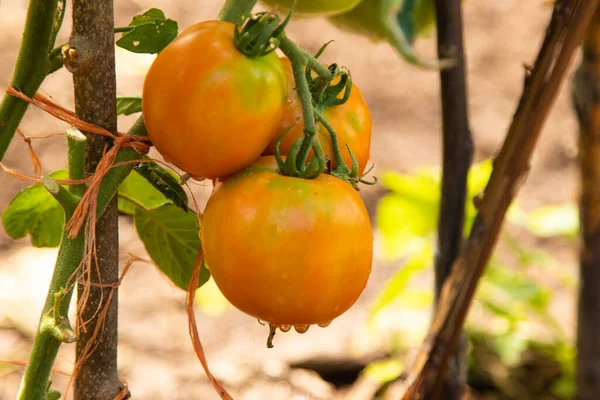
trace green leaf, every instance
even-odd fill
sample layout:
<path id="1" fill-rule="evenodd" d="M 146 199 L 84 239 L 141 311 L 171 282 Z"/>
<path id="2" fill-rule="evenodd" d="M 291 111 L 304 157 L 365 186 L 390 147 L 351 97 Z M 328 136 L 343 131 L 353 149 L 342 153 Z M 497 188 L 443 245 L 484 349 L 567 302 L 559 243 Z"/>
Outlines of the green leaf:
<path id="1" fill-rule="evenodd" d="M 388 360 L 377 361 L 373 362 L 366 367 L 365 368 L 362 373 L 368 378 L 382 384 L 393 381 L 401 375 L 405 367 L 405 365 L 400 361 L 396 359 L 386 359 Z"/>
<path id="2" fill-rule="evenodd" d="M 40 184 L 36 184 L 22 190 L 15 196 L 6 209 L 2 217 L 2 223 L 7 234 L 14 239 L 19 239 L 24 237 L 29 233 L 33 246 L 38 247 L 57 247 L 60 243 L 62 235 L 64 223 L 64 211 L 56 199 Z M 68 179 L 68 175 L 66 171 L 62 170 L 50 174 L 50 177 L 57 179 Z"/>
<path id="3" fill-rule="evenodd" d="M 569 236 L 573 237 L 577 235 L 579 231 L 579 219 L 577 207 L 571 204 L 566 204 L 562 205 L 557 205 L 541 207 L 529 213 L 529 217 L 526 226 L 529 231 L 540 237 L 565 236 Z"/>
<path id="4" fill-rule="evenodd" d="M 59 400 L 61 397 L 61 393 L 55 390 L 50 390 L 47 392 L 46 399 L 47 400 Z"/>
<path id="5" fill-rule="evenodd" d="M 124 34 L 116 43 L 118 46 L 135 53 L 147 53 L 154 54 L 159 52 L 167 46 L 178 34 L 178 27 L 177 22 L 166 18 L 163 12 L 157 9 L 152 9 L 141 15 L 135 16 L 129 26 L 133 28 Z"/>
<path id="6" fill-rule="evenodd" d="M 552 293 L 550 289 L 539 284 L 525 276 L 516 273 L 508 269 L 494 266 L 489 266 L 485 276 L 495 285 L 504 292 L 508 302 L 512 304 L 525 304 L 529 306 L 534 310 L 541 312 L 547 308 L 551 299 Z"/>
<path id="7" fill-rule="evenodd" d="M 119 189 L 118 207 L 120 212 L 126 214 L 131 215 L 135 214 L 136 207 L 129 199 L 138 204 L 146 208 L 150 209 L 158 207 L 169 202 L 167 198 L 150 184 L 149 182 L 135 171 L 132 171 L 126 179 L 124 180 Z"/>
<path id="8" fill-rule="evenodd" d="M 380 310 L 388 306 L 396 300 L 406 289 L 410 281 L 432 261 L 432 250 L 431 246 L 427 244 L 423 244 L 422 248 L 412 256 L 403 267 L 399 268 L 398 270 L 386 284 L 383 290 L 381 290 L 376 299 L 371 314 L 371 318 L 375 316 Z"/>
<path id="9" fill-rule="evenodd" d="M 151 258 L 161 271 L 166 274 L 173 283 L 186 291 L 192 274 L 196 257 L 200 247 L 198 220 L 194 212 L 186 212 L 172 204 L 165 204 L 157 208 L 151 209 L 136 208 L 134 221 L 137 232 Z M 208 279 L 210 275 L 203 263 L 199 286 L 203 285 Z"/>
<path id="10" fill-rule="evenodd" d="M 117 96 L 117 115 L 129 115 L 143 111 L 142 110 L 142 101 L 141 97 L 123 96 Z"/>
<path id="11" fill-rule="evenodd" d="M 493 341 L 494 348 L 497 353 L 504 364 L 511 366 L 517 364 L 520 360 L 522 352 L 526 350 L 528 346 L 529 340 L 520 333 L 518 332 L 508 332 L 507 334 L 496 337 Z"/>
<path id="12" fill-rule="evenodd" d="M 134 167 L 134 170 L 147 180 L 151 185 L 168 199 L 183 210 L 188 211 L 188 197 L 180 182 L 178 177 L 172 171 L 168 171 L 153 162 L 151 163 L 144 162 L 139 164 Z"/>
<path id="13" fill-rule="evenodd" d="M 143 14 L 134 16 L 129 26 L 137 26 L 150 23 L 154 23 L 154 22 L 167 19 L 163 11 L 155 8 L 151 8 Z"/>

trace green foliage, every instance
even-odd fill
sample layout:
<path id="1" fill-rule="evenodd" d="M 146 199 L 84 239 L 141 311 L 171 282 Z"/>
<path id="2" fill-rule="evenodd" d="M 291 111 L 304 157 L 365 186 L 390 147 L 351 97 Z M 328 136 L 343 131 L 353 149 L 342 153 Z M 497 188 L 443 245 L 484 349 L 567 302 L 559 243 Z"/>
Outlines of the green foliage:
<path id="1" fill-rule="evenodd" d="M 119 192 L 118 204 L 119 212 L 130 215 L 135 215 L 136 203 L 141 205 L 146 208 L 150 209 L 158 207 L 169 202 L 169 200 L 160 192 L 151 185 L 148 181 L 135 171 L 132 171 L 119 188 Z"/>
<path id="2" fill-rule="evenodd" d="M 14 239 L 19 239 L 24 237 L 29 233 L 33 246 L 38 247 L 56 247 L 60 244 L 64 223 L 64 211 L 56 199 L 40 184 L 36 184 L 22 190 L 15 196 L 6 209 L 2 217 L 2 223 L 7 234 Z M 68 179 L 68 174 L 64 169 L 50 174 L 50 177 L 57 179 Z"/>
<path id="3" fill-rule="evenodd" d="M 560 365 L 560 378 L 552 378 L 552 393 L 560 398 L 569 398 L 573 388 L 573 358 L 560 325 L 548 311 L 554 292 L 548 283 L 533 278 L 532 267 L 542 268 L 567 287 L 574 288 L 575 278 L 563 269 L 550 255 L 539 249 L 533 249 L 504 232 L 501 239 L 516 262 L 515 269 L 500 264 L 493 258 L 479 285 L 474 309 L 479 310 L 478 318 L 473 317 L 467 326 L 468 335 L 484 335 L 491 346 L 494 356 L 506 368 L 520 365 L 523 353 L 535 346 L 544 346 L 547 356 Z M 390 192 L 380 200 L 377 212 L 378 231 L 384 253 L 389 258 L 402 258 L 403 265 L 389 280 L 376 298 L 370 316 L 370 322 L 374 323 L 380 313 L 385 318 L 384 310 L 393 307 L 418 309 L 431 306 L 432 290 L 415 289 L 414 280 L 433 263 L 433 249 L 440 197 L 440 172 L 430 169 L 421 169 L 407 174 L 385 173 L 381 182 Z M 539 237 L 576 235 L 579 228 L 576 208 L 570 204 L 544 207 L 528 213 L 513 205 L 509 210 L 508 221 L 527 230 Z M 478 213 L 472 200 L 484 190 L 493 170 L 493 163 L 489 160 L 473 166 L 468 177 L 468 195 L 465 213 L 465 237 Z M 486 332 L 480 331 L 484 323 Z"/>
<path id="4" fill-rule="evenodd" d="M 178 176 L 171 171 L 168 171 L 153 162 L 145 162 L 137 165 L 134 170 L 142 176 L 157 190 L 178 207 L 185 211 L 188 211 L 188 199 L 187 195 L 182 187 Z"/>
<path id="5" fill-rule="evenodd" d="M 197 254 L 200 248 L 199 230 L 196 213 L 186 212 L 172 204 L 165 204 L 154 209 L 136 208 L 134 219 L 135 226 L 139 236 L 155 264 L 179 287 L 186 290 L 190 280 Z M 209 271 L 203 266 L 200 282 L 200 286 L 209 279 Z"/>
<path id="6" fill-rule="evenodd" d="M 390 382 L 397 378 L 404 370 L 405 366 L 399 360 L 395 359 L 388 359 L 381 361 L 377 361 L 370 364 L 362 371 L 362 374 L 371 380 L 378 382 L 382 384 Z"/>
<path id="7" fill-rule="evenodd" d="M 529 213 L 525 226 L 528 230 L 537 236 L 541 237 L 564 236 L 575 237 L 579 231 L 579 220 L 578 211 L 575 205 L 571 204 L 565 204 L 563 205 L 552 205 L 539 208 Z"/>
<path id="8" fill-rule="evenodd" d="M 132 172 L 125 180 L 119 189 L 119 211 L 129 215 L 134 215 L 136 203 L 146 208 L 152 209 L 160 206 L 166 203 L 173 203 L 184 211 L 188 211 L 187 203 L 188 199 L 187 195 L 179 183 L 177 174 L 170 170 L 166 170 L 154 163 L 141 163 L 136 166 Z"/>
<path id="9" fill-rule="evenodd" d="M 196 256 L 200 247 L 199 230 L 196 214 L 187 209 L 187 196 L 176 180 L 176 175 L 156 165 L 152 170 L 152 174 L 158 174 L 161 184 L 154 186 L 147 179 L 139 173 L 140 169 L 136 168 L 127 178 L 119 189 L 119 212 L 134 216 L 134 223 L 139 236 L 153 261 L 163 273 L 167 275 L 175 285 L 186 290 L 193 270 Z M 208 280 L 210 275 L 207 269 L 203 266 L 200 279 L 200 287 Z M 173 189 L 176 185 L 179 189 L 176 198 L 180 205 L 175 205 L 171 198 L 167 198 L 164 193 L 168 193 L 173 197 Z M 164 186 L 168 180 L 168 191 Z M 185 208 L 180 204 L 185 201 Z M 140 171 L 148 171 L 146 168 Z M 162 192 L 157 187 L 162 188 Z M 143 165 L 148 163 L 139 163 Z"/>
<path id="10" fill-rule="evenodd" d="M 143 111 L 142 110 L 142 101 L 141 97 L 127 96 L 117 96 L 117 115 L 129 115 Z"/>
<path id="11" fill-rule="evenodd" d="M 417 274 L 425 269 L 431 263 L 433 254 L 431 246 L 427 243 L 423 243 L 423 248 L 416 251 L 413 256 L 409 258 L 402 268 L 399 268 L 381 291 L 374 302 L 374 305 L 372 309 L 371 316 L 376 315 L 379 311 L 393 302 L 399 299 L 401 295 L 405 292 L 410 282 Z"/>
<path id="12" fill-rule="evenodd" d="M 178 27 L 177 22 L 167 18 L 161 10 L 153 8 L 143 14 L 135 16 L 132 21 L 127 28 L 120 30 L 127 30 L 123 35 L 116 43 L 118 46 L 135 53 L 147 53 L 154 54 L 159 52 L 167 46 L 178 34 Z"/>

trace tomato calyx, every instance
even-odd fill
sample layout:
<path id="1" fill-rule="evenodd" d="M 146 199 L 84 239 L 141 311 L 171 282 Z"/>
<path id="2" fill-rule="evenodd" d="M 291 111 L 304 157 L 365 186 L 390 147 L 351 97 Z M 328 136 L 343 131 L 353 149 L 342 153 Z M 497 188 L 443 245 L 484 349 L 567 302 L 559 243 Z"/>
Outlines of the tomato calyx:
<path id="1" fill-rule="evenodd" d="M 326 170 L 326 160 L 319 140 L 313 140 L 312 148 L 315 155 L 309 163 L 303 161 L 299 164 L 299 156 L 304 138 L 300 138 L 295 141 L 289 151 L 284 161 L 280 151 L 280 146 L 281 142 L 285 136 L 294 125 L 290 125 L 278 138 L 275 144 L 275 157 L 281 174 L 286 176 L 297 177 L 307 179 L 314 179 Z"/>
<path id="2" fill-rule="evenodd" d="M 284 32 L 285 28 L 290 20 L 293 10 L 293 8 L 283 22 L 278 14 L 271 12 L 261 12 L 254 14 L 244 16 L 236 26 L 234 33 L 234 39 L 236 46 L 242 53 L 251 58 L 257 58 L 265 55 L 275 50 L 280 44 L 278 37 Z"/>

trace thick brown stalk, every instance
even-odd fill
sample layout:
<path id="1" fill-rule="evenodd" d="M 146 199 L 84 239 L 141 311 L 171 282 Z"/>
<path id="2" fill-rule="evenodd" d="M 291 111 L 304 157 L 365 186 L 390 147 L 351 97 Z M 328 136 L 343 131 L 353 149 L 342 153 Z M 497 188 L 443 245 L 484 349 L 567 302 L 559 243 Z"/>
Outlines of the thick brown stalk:
<path id="1" fill-rule="evenodd" d="M 531 70 L 527 70 L 524 91 L 502 148 L 494 163 L 494 170 L 479 205 L 479 211 L 464 250 L 454 265 L 450 276 L 444 285 L 432 325 L 406 381 L 408 387 L 402 399 L 436 398 L 428 394 L 438 386 L 445 373 L 449 355 L 453 352 L 476 288 L 494 247 L 507 209 L 526 176 L 534 148 L 549 111 L 554 101 L 571 59 L 582 38 L 598 4 L 598 0 L 558 0 L 555 5 L 553 15 L 535 65 Z"/>
<path id="2" fill-rule="evenodd" d="M 436 0 L 438 55 L 439 60 L 450 59 L 454 61 L 453 67 L 442 69 L 440 73 L 443 126 L 443 164 L 440 211 L 438 224 L 437 249 L 435 260 L 435 297 L 438 301 L 443 284 L 451 272 L 452 266 L 459 252 L 462 243 L 468 173 L 472 160 L 473 142 L 469 126 L 467 106 L 467 91 L 463 42 L 463 29 L 461 7 L 461 0 Z M 447 400 L 461 400 L 466 380 L 466 371 L 464 346 L 458 346 L 456 353 L 448 360 L 448 372 L 442 389 Z"/>
<path id="3" fill-rule="evenodd" d="M 600 315 L 600 104 L 600 11 L 598 9 L 588 30 L 583 45 L 583 60 L 573 80 L 573 103 L 579 119 L 579 155 L 581 167 L 581 186 L 580 209 L 581 234 L 579 300 L 578 309 L 577 349 L 577 400 L 594 400 L 600 398 Z"/>
<path id="4" fill-rule="evenodd" d="M 95 225 L 95 251 L 98 257 L 92 260 L 90 273 L 80 279 L 91 279 L 87 301 L 81 302 L 84 286 L 78 284 L 78 323 L 79 339 L 77 343 L 76 366 L 78 370 L 74 388 L 76 400 L 106 400 L 115 398 L 120 392 L 122 386 L 117 373 L 117 292 L 110 296 L 111 289 L 108 285 L 118 282 L 118 218 L 115 197 Z M 73 31 L 69 44 L 72 56 L 70 66 L 74 78 L 76 114 L 79 118 L 116 133 L 117 124 L 116 113 L 116 87 L 114 49 L 114 21 L 112 0 L 73 0 Z M 86 155 L 86 174 L 92 174 L 106 149 L 113 144 L 111 140 L 99 135 L 89 134 Z M 101 315 L 103 319 L 101 330 L 98 325 Z M 87 322 L 86 328 L 82 329 L 81 322 Z M 88 250 L 92 239 L 88 237 Z"/>

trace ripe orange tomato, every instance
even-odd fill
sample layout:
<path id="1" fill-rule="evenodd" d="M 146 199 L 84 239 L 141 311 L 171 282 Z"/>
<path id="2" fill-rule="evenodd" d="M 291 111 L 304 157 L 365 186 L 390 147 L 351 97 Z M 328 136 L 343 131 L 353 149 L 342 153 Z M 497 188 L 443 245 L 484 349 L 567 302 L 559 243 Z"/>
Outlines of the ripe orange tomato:
<path id="1" fill-rule="evenodd" d="M 297 0 L 294 15 L 300 16 L 313 17 L 339 14 L 340 13 L 346 12 L 357 6 L 362 0 Z M 285 13 L 289 11 L 293 3 L 293 0 L 261 0 L 263 4 L 273 7 L 279 7 L 279 10 Z"/>
<path id="2" fill-rule="evenodd" d="M 143 115 L 148 134 L 157 150 L 170 162 L 195 177 L 214 178 L 229 175 L 243 169 L 255 160 L 276 133 L 285 105 L 287 93 L 286 75 L 280 59 L 273 53 L 253 59 L 241 53 L 236 47 L 234 41 L 234 24 L 222 21 L 206 21 L 194 25 L 185 30 L 159 54 L 151 66 L 146 77 L 143 90 Z"/>
<path id="3" fill-rule="evenodd" d="M 370 146 L 372 130 L 372 121 L 369 109 L 358 87 L 353 83 L 350 98 L 344 104 L 327 108 L 323 113 L 324 118 L 330 123 L 336 132 L 340 149 L 344 160 L 348 167 L 352 168 L 352 160 L 346 146 L 350 146 L 358 161 L 360 175 L 364 172 L 366 165 L 370 158 Z M 276 138 L 291 125 L 296 123 L 284 137 L 280 144 L 281 154 L 287 154 L 295 141 L 304 135 L 304 128 L 301 105 L 296 91 L 290 59 L 281 58 L 288 77 L 288 101 L 277 133 L 262 155 L 274 155 Z M 317 131 L 325 156 L 332 160 L 332 169 L 336 166 L 331 140 L 328 132 L 322 124 L 317 124 Z M 312 149 L 308 159 L 312 159 Z"/>
<path id="4" fill-rule="evenodd" d="M 218 184 L 205 209 L 201 230 L 201 236 L 206 264 L 221 292 L 238 309 L 285 332 L 293 326 L 300 332 L 304 332 L 312 324 L 328 325 L 332 320 L 346 311 L 357 299 L 365 287 L 371 270 L 373 243 L 371 224 L 363 201 L 351 185 L 333 176 L 324 174 L 310 180 L 279 175 L 274 157 L 262 157 L 246 169 Z"/>

